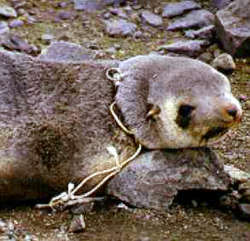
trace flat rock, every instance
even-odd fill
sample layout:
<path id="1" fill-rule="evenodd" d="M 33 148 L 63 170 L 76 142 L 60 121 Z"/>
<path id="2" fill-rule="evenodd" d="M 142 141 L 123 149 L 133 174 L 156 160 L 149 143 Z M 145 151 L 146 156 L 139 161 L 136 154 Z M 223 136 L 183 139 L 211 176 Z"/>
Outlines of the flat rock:
<path id="1" fill-rule="evenodd" d="M 162 17 L 172 17 L 176 16 L 181 15 L 186 12 L 192 10 L 196 9 L 200 9 L 202 7 L 199 4 L 193 1 L 184 1 L 180 2 L 174 3 L 169 3 L 164 6 L 162 14 Z"/>
<path id="2" fill-rule="evenodd" d="M 71 62 L 74 61 L 82 61 L 95 58 L 93 57 L 93 53 L 89 50 L 85 49 L 81 46 L 77 44 L 65 42 L 64 41 L 60 41 L 58 42 L 54 42 L 38 56 L 38 58 L 44 60 L 63 61 Z"/>
<path id="3" fill-rule="evenodd" d="M 208 149 L 187 149 L 182 151 L 178 150 L 153 151 L 142 154 L 127 166 L 117 175 L 111 180 L 107 186 L 107 192 L 125 202 L 137 207 L 152 208 L 160 210 L 165 210 L 171 205 L 178 192 L 186 190 L 195 190 L 199 189 L 206 190 L 227 190 L 230 183 L 230 179 L 223 169 L 223 165 L 214 153 Z"/>
<path id="4" fill-rule="evenodd" d="M 237 182 L 242 183 L 246 182 L 250 180 L 250 173 L 245 172 L 231 165 L 224 165 L 224 171 L 232 178 L 233 182 Z"/>
<path id="5" fill-rule="evenodd" d="M 171 31 L 175 30 L 191 28 L 200 28 L 206 26 L 213 25 L 214 23 L 214 19 L 215 19 L 214 15 L 210 12 L 206 10 L 194 10 L 196 11 L 192 11 L 183 17 L 179 18 L 173 22 L 168 26 L 167 30 L 171 30 Z"/>
<path id="6" fill-rule="evenodd" d="M 250 56 L 250 0 L 236 0 L 227 7 L 221 10 L 216 13 L 216 30 L 218 37 L 222 44 L 225 50 L 232 55 L 238 57 L 243 57 Z"/>
<path id="7" fill-rule="evenodd" d="M 77 10 L 83 10 L 89 12 L 93 12 L 98 10 L 102 10 L 105 6 L 115 4 L 115 5 L 119 5 L 121 3 L 125 1 L 126 0 L 74 0 L 74 8 Z"/>
<path id="8" fill-rule="evenodd" d="M 126 37 L 124 36 L 129 36 L 133 35 L 136 30 L 137 27 L 136 24 L 129 22 L 123 19 L 120 19 L 116 20 L 109 20 L 105 21 L 105 31 L 108 35 L 113 36 L 121 36 Z"/>
<path id="9" fill-rule="evenodd" d="M 222 9 L 229 5 L 233 0 L 212 0 L 212 5 L 218 9 Z"/>
<path id="10" fill-rule="evenodd" d="M 203 46 L 205 46 L 209 43 L 207 41 L 203 40 L 188 40 L 186 41 L 182 41 L 176 42 L 172 44 L 164 45 L 159 47 L 158 50 L 167 50 L 167 51 L 179 54 L 188 55 L 186 56 L 194 57 L 198 56 L 202 51 L 203 50 Z"/>
<path id="11" fill-rule="evenodd" d="M 215 27 L 214 25 L 210 25 L 205 27 L 204 27 L 198 30 L 191 30 L 185 31 L 185 36 L 192 39 L 196 38 L 209 40 L 213 39 L 214 35 Z"/>
<path id="12" fill-rule="evenodd" d="M 142 11 L 141 15 L 142 21 L 146 22 L 147 23 L 152 26 L 157 27 L 162 25 L 163 23 L 162 17 L 155 14 L 149 11 L 145 10 L 143 11 Z"/>
<path id="13" fill-rule="evenodd" d="M 30 54 L 34 53 L 35 49 L 25 40 L 20 37 L 20 36 L 8 33 L 4 35 L 0 38 L 1 45 L 5 48 L 9 50 L 13 50 L 23 52 L 29 54 Z"/>
<path id="14" fill-rule="evenodd" d="M 16 13 L 15 9 L 9 6 L 4 5 L 0 5 L 0 16 L 6 17 L 10 18 L 8 17 L 13 17 L 13 18 L 17 17 L 17 13 Z"/>

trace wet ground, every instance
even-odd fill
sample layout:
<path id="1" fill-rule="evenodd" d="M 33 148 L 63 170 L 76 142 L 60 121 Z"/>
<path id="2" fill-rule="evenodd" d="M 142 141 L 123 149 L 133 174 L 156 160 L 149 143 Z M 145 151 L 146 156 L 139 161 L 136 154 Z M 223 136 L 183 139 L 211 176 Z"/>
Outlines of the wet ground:
<path id="1" fill-rule="evenodd" d="M 201 201 L 194 201 L 195 197 L 191 194 L 184 196 L 185 203 L 174 204 L 170 210 L 162 213 L 149 210 L 131 209 L 117 209 L 117 203 L 111 202 L 101 204 L 85 216 L 86 230 L 78 235 L 67 232 L 73 216 L 70 212 L 54 213 L 33 209 L 34 204 L 17 204 L 9 206 L 1 204 L 0 219 L 13 222 L 15 229 L 15 235 L 4 236 L 0 234 L 0 240 L 71 240 L 134 241 L 147 241 L 152 240 L 177 241 L 181 240 L 190 241 L 250 241 L 250 225 L 249 221 L 241 219 L 229 210 L 220 210 L 208 200 L 217 199 L 212 193 Z M 169 33 L 149 26 L 140 26 L 146 37 L 142 39 L 124 38 L 111 38 L 104 34 L 101 20 L 104 13 L 102 11 L 96 14 L 89 14 L 73 11 L 73 5 L 69 4 L 63 9 L 72 12 L 72 19 L 61 20 L 57 19 L 58 14 L 62 9 L 58 7 L 58 1 L 37 1 L 27 0 L 23 8 L 31 16 L 38 20 L 33 24 L 26 24 L 10 31 L 18 34 L 39 49 L 45 48 L 48 42 L 41 39 L 44 34 L 51 34 L 55 40 L 65 40 L 78 43 L 85 47 L 98 50 L 100 58 L 117 58 L 122 59 L 140 54 L 146 54 L 155 49 L 160 45 L 183 37 L 180 32 Z M 234 94 L 243 100 L 242 104 L 244 111 L 244 116 L 240 127 L 227 135 L 224 140 L 213 146 L 221 156 L 227 164 L 231 164 L 246 171 L 250 172 L 250 59 L 236 60 L 237 69 L 230 77 Z M 116 51 L 106 50 L 116 45 Z M 207 6 L 207 2 L 203 1 L 203 5 Z M 167 19 L 163 23 L 167 26 Z M 212 48 L 219 48 L 215 44 Z"/>

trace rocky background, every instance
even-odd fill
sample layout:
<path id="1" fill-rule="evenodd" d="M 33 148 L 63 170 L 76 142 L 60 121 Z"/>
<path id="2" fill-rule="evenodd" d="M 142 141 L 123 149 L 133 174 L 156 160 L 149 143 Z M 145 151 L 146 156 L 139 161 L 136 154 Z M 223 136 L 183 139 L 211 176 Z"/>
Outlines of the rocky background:
<path id="1" fill-rule="evenodd" d="M 226 164 L 235 166 L 250 173 L 250 17 L 250 0 L 171 1 L 163 0 L 51 0 L 0 0 L 0 44 L 1 48 L 13 51 L 23 52 L 31 55 L 54 60 L 61 54 L 60 59 L 67 55 L 68 61 L 70 53 L 73 60 L 96 59 L 125 59 L 132 56 L 151 53 L 175 56 L 183 55 L 199 59 L 212 65 L 229 76 L 234 92 L 241 102 L 244 110 L 244 116 L 241 126 L 236 130 L 230 132 L 223 140 L 212 146 L 219 154 Z M 26 204 L 17 206 L 1 205 L 0 216 L 0 240 L 139 240 L 143 241 L 156 240 L 218 240 L 227 241 L 231 240 L 244 241 L 250 241 L 250 226 L 249 222 L 250 210 L 249 204 L 241 206 L 240 214 L 232 212 L 233 200 L 240 199 L 239 194 L 249 199 L 249 181 L 241 187 L 241 192 L 232 192 L 230 198 L 225 196 L 223 208 L 218 204 L 221 200 L 211 193 L 204 193 L 203 197 L 194 193 L 183 194 L 168 212 L 161 213 L 148 210 L 133 209 L 123 204 L 106 203 L 98 205 L 94 209 L 87 207 L 86 213 L 87 227 L 80 213 L 84 211 L 74 210 L 74 219 L 71 213 L 53 213 L 35 210 Z M 80 231 L 84 230 L 81 234 L 73 234 L 68 231 Z M 74 44 L 65 44 L 69 42 Z"/>

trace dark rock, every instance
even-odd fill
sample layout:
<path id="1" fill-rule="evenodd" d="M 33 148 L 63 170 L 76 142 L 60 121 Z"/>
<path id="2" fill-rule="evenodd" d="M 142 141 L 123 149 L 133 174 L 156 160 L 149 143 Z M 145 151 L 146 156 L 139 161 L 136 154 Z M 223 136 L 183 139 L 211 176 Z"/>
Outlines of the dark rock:
<path id="1" fill-rule="evenodd" d="M 185 31 L 185 36 L 192 39 L 196 38 L 209 40 L 213 39 L 213 38 L 215 27 L 214 25 L 210 25 L 205 27 L 204 27 L 198 30 L 191 30 Z"/>
<path id="2" fill-rule="evenodd" d="M 110 11 L 112 14 L 122 18 L 127 19 L 128 17 L 128 16 L 125 11 L 121 10 L 123 9 L 116 8 L 111 9 Z"/>
<path id="3" fill-rule="evenodd" d="M 105 6 L 114 4 L 115 5 L 119 5 L 121 3 L 125 2 L 125 0 L 101 0 L 103 1 L 97 0 L 74 0 L 74 8 L 77 10 L 83 10 L 89 12 L 93 12 L 98 10 L 102 10 Z"/>
<path id="4" fill-rule="evenodd" d="M 0 16 L 7 17 L 13 17 L 13 18 L 17 17 L 17 13 L 16 13 L 15 9 L 9 6 L 4 5 L 0 5 Z"/>
<path id="5" fill-rule="evenodd" d="M 180 2 L 174 3 L 169 3 L 165 5 L 163 10 L 162 15 L 164 17 L 172 17 L 176 16 L 181 15 L 185 12 L 196 9 L 200 9 L 202 7 L 199 4 L 193 1 L 184 1 Z"/>
<path id="6" fill-rule="evenodd" d="M 231 55 L 225 53 L 223 54 L 222 54 L 215 58 L 212 63 L 212 66 L 217 69 L 221 71 L 231 72 L 236 69 L 236 66 L 234 61 Z"/>
<path id="7" fill-rule="evenodd" d="M 141 155 L 126 167 L 116 176 L 111 180 L 107 186 L 107 192 L 125 202 L 137 207 L 153 208 L 158 210 L 167 209 L 172 203 L 179 191 L 186 190 L 202 189 L 205 190 L 227 190 L 230 180 L 230 179 L 224 171 L 223 169 L 223 165 L 214 153 L 208 149 L 187 150 L 176 150 L 154 151 L 145 153 Z"/>
<path id="8" fill-rule="evenodd" d="M 73 17 L 73 13 L 69 11 L 60 11 L 58 14 L 58 18 L 64 20 L 71 19 Z"/>
<path id="9" fill-rule="evenodd" d="M 242 204 L 239 204 L 239 210 L 242 217 L 247 219 L 250 220 L 250 204 L 245 204 L 246 203 Z"/>
<path id="10" fill-rule="evenodd" d="M 141 16 L 142 20 L 152 26 L 157 27 L 162 25 L 163 24 L 162 17 L 159 16 L 149 11 L 145 10 L 143 12 L 142 10 Z"/>
<path id="11" fill-rule="evenodd" d="M 58 7 L 63 8 L 67 7 L 68 6 L 68 2 L 59 2 L 58 5 Z"/>
<path id="12" fill-rule="evenodd" d="M 172 44 L 160 46 L 159 49 L 160 50 L 165 50 L 179 54 L 183 54 L 191 57 L 195 57 L 199 55 L 202 51 L 203 50 L 203 46 L 205 46 L 209 43 L 207 41 L 201 40 L 189 40 L 187 41 L 180 41 Z"/>
<path id="13" fill-rule="evenodd" d="M 22 20 L 16 19 L 14 20 L 13 20 L 9 23 L 9 27 L 12 28 L 14 28 L 22 26 L 24 23 Z"/>
<path id="14" fill-rule="evenodd" d="M 237 0 L 232 3 L 227 7 L 217 12 L 216 17 L 216 31 L 219 38 L 225 50 L 232 55 L 237 57 L 241 57 L 250 56 L 250 0 Z"/>
<path id="15" fill-rule="evenodd" d="M 206 26 L 213 25 L 214 23 L 214 15 L 210 12 L 206 10 L 197 10 L 189 13 L 183 17 L 179 18 L 169 25 L 167 29 L 170 30 L 174 30 L 192 28 L 200 28 Z"/>
<path id="16" fill-rule="evenodd" d="M 224 8 L 232 2 L 234 0 L 212 0 L 212 5 L 218 9 L 220 9 Z"/>
<path id="17" fill-rule="evenodd" d="M 81 46 L 73 43 L 69 43 L 61 41 L 59 42 L 54 42 L 45 50 L 43 52 L 38 58 L 44 60 L 65 61 L 71 62 L 74 61 L 82 61 L 93 58 L 92 54 L 89 50 L 85 49 Z"/>
<path id="18" fill-rule="evenodd" d="M 7 49 L 11 50 L 15 50 L 27 53 L 27 54 L 31 54 L 34 53 L 34 48 L 24 40 L 20 37 L 17 35 L 9 34 L 5 36 L 4 36 L 2 40 L 1 41 L 1 45 Z"/>
<path id="19" fill-rule="evenodd" d="M 105 21 L 105 31 L 108 35 L 113 36 L 132 36 L 136 30 L 137 27 L 136 24 L 129 22 L 123 19 L 118 19 L 120 20 L 115 20 Z"/>
<path id="20" fill-rule="evenodd" d="M 249 203 L 250 203 L 250 180 L 244 183 L 240 184 L 238 190 L 239 188 L 239 191 L 242 195 L 243 200 Z"/>

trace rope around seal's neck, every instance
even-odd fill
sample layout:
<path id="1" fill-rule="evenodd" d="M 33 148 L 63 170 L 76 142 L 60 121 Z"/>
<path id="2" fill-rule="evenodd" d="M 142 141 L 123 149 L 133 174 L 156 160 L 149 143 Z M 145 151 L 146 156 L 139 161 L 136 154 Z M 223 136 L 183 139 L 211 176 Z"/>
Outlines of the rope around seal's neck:
<path id="1" fill-rule="evenodd" d="M 75 187 L 73 183 L 68 183 L 68 191 L 62 193 L 57 196 L 52 198 L 49 204 L 39 204 L 35 206 L 38 208 L 50 208 L 53 210 L 64 210 L 65 208 L 79 204 L 102 200 L 104 198 L 93 197 L 89 197 L 94 193 L 111 178 L 120 172 L 126 165 L 137 157 L 140 153 L 142 148 L 142 144 L 138 144 L 138 147 L 135 153 L 130 157 L 121 163 L 119 161 L 119 156 L 115 147 L 111 146 L 107 147 L 107 151 L 115 158 L 116 166 L 112 167 L 112 168 L 101 171 L 96 172 L 88 176 L 80 183 Z M 91 179 L 95 177 L 101 175 L 105 174 L 109 174 L 103 178 L 100 182 L 89 191 L 81 195 L 75 195 L 84 185 L 86 183 Z M 110 105 L 109 109 L 114 119 L 118 125 L 126 134 L 130 135 L 134 135 L 132 131 L 128 130 L 123 124 L 115 113 L 114 108 L 116 102 L 114 102 Z M 111 68 L 106 71 L 106 76 L 109 80 L 116 81 L 121 81 L 121 74 L 119 68 Z M 108 74 L 112 71 L 117 71 L 113 77 Z"/>

